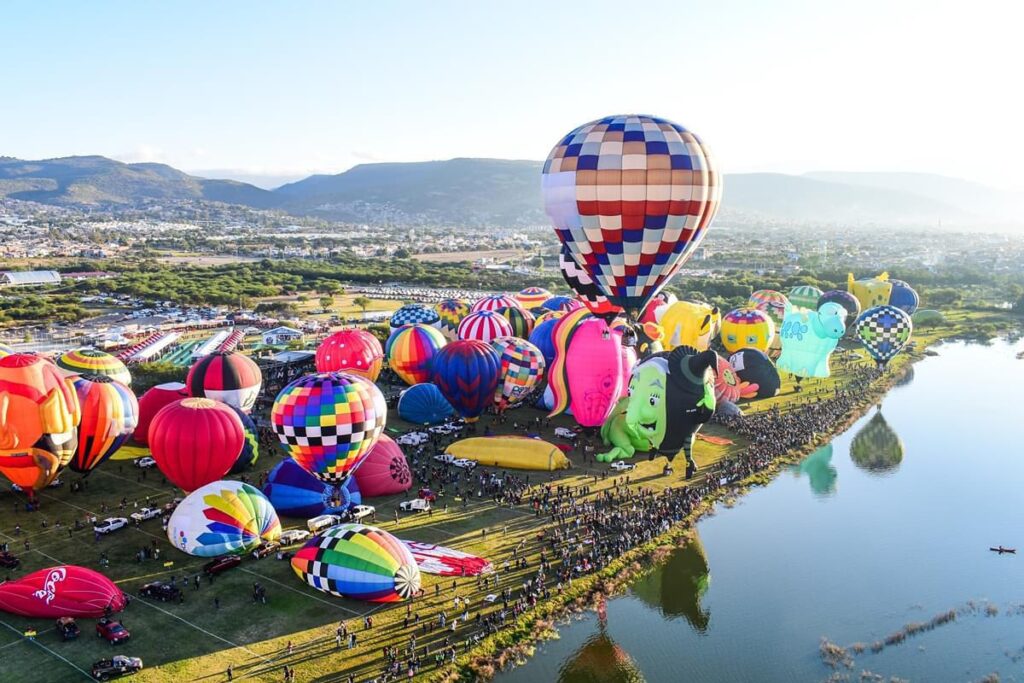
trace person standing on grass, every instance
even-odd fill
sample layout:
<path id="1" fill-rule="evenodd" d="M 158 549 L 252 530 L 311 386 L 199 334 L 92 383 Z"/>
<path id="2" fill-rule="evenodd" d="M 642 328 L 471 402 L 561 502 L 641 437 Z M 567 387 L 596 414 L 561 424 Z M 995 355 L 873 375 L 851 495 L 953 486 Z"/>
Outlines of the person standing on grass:
<path id="1" fill-rule="evenodd" d="M 232 681 L 233 679 L 233 665 L 229 664 L 226 670 L 226 676 L 228 681 Z"/>

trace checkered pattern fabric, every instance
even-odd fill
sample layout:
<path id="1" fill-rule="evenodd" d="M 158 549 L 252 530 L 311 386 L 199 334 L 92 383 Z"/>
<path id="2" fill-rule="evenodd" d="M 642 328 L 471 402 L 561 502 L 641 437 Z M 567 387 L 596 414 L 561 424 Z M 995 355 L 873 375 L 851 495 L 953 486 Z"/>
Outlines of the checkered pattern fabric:
<path id="1" fill-rule="evenodd" d="M 422 304 L 408 304 L 396 310 L 390 319 L 390 325 L 393 329 L 404 325 L 419 324 L 431 325 L 437 323 L 440 319 L 438 312 L 431 308 Z"/>
<path id="2" fill-rule="evenodd" d="M 599 315 L 621 312 L 622 309 L 612 304 L 590 277 L 586 270 L 579 266 L 574 259 L 568 247 L 564 244 L 559 255 L 559 265 L 563 278 L 570 288 L 575 292 L 586 307 L 592 312 Z"/>
<path id="3" fill-rule="evenodd" d="M 586 124 L 570 132 L 553 148 L 542 170 L 542 188 L 547 212 L 562 243 L 568 246 L 576 262 L 584 268 L 610 302 L 634 313 L 675 274 L 702 239 L 717 210 L 721 194 L 721 178 L 705 146 L 696 135 L 671 121 L 649 116 L 610 116 Z"/>
<path id="4" fill-rule="evenodd" d="M 900 352 L 911 338 L 912 332 L 912 319 L 902 310 L 889 304 L 868 309 L 858 318 L 855 328 L 855 334 L 869 353 L 879 364 L 883 365 Z"/>
<path id="5" fill-rule="evenodd" d="M 487 310 L 483 310 L 472 313 L 464 318 L 459 325 L 457 335 L 460 340 L 475 340 L 489 343 L 495 338 L 514 335 L 514 330 L 508 321 L 498 312 Z"/>
<path id="6" fill-rule="evenodd" d="M 272 428 L 295 461 L 321 481 L 334 484 L 342 484 L 357 463 L 362 460 L 381 434 L 386 422 L 387 408 L 383 395 L 377 387 L 367 380 L 342 373 L 321 373 L 303 377 L 289 384 L 277 397 L 271 411 Z"/>
<path id="7" fill-rule="evenodd" d="M 542 353 L 534 344 L 515 337 L 502 337 L 494 340 L 491 344 L 500 357 L 500 381 L 495 393 L 495 402 L 500 405 L 515 403 L 528 395 L 542 380 L 546 364 Z"/>

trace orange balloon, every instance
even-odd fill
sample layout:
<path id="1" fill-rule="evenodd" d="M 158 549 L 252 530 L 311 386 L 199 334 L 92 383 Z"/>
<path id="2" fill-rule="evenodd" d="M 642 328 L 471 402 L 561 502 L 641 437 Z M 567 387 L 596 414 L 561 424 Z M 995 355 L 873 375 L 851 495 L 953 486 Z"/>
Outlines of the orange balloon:
<path id="1" fill-rule="evenodd" d="M 55 453 L 63 466 L 72 458 L 77 444 L 77 427 L 81 418 L 79 402 L 71 381 L 63 375 L 56 365 L 37 356 L 26 354 L 13 354 L 0 359 L 0 455 L 25 452 L 35 447 Z"/>

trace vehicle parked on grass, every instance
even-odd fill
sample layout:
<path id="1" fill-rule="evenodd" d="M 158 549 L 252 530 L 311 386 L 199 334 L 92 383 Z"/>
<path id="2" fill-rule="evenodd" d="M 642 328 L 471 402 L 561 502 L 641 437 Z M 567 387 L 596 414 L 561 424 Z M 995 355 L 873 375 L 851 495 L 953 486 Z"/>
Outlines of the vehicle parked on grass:
<path id="1" fill-rule="evenodd" d="M 424 487 L 418 490 L 418 498 L 419 498 L 428 502 L 435 502 L 437 497 L 435 493 L 428 487 Z"/>
<path id="2" fill-rule="evenodd" d="M 159 600 L 163 602 L 170 602 L 179 600 L 182 592 L 177 587 L 165 582 L 159 581 L 156 581 L 145 584 L 139 591 L 139 596 Z"/>
<path id="3" fill-rule="evenodd" d="M 280 544 L 276 542 L 264 542 L 252 552 L 252 558 L 259 560 L 280 550 Z"/>
<path id="4" fill-rule="evenodd" d="M 572 439 L 576 437 L 577 433 L 573 430 L 568 428 L 562 427 L 556 427 L 554 430 L 554 435 L 559 438 Z"/>
<path id="5" fill-rule="evenodd" d="M 447 453 L 440 453 L 433 456 L 433 460 L 447 464 L 452 464 L 456 461 L 456 457 L 454 455 Z"/>
<path id="6" fill-rule="evenodd" d="M 156 462 L 154 458 L 147 456 L 143 456 L 145 457 L 138 458 L 133 461 L 134 466 L 141 469 L 147 469 L 152 468 L 156 466 Z"/>
<path id="7" fill-rule="evenodd" d="M 331 514 L 324 514 L 307 520 L 307 527 L 311 533 L 316 534 L 326 529 L 340 524 L 343 520 L 339 515 Z"/>
<path id="8" fill-rule="evenodd" d="M 20 559 L 16 556 L 7 551 L 0 552 L 0 568 L 10 569 L 14 569 L 20 566 Z"/>
<path id="9" fill-rule="evenodd" d="M 51 483 L 47 485 L 47 488 L 58 488 L 63 485 L 63 481 L 59 478 L 54 479 Z M 23 490 L 20 485 L 11 483 L 11 490 L 15 492 L 22 492 Z"/>
<path id="10" fill-rule="evenodd" d="M 346 519 L 352 521 L 359 521 L 374 514 L 375 510 L 374 506 L 366 505 L 354 505 L 347 512 Z"/>
<path id="11" fill-rule="evenodd" d="M 399 504 L 400 510 L 407 512 L 421 512 L 430 510 L 430 502 L 420 498 L 404 501 Z"/>
<path id="12" fill-rule="evenodd" d="M 162 516 L 163 512 L 160 508 L 143 507 L 135 512 L 131 513 L 130 518 L 134 521 L 140 522 Z"/>
<path id="13" fill-rule="evenodd" d="M 56 620 L 56 629 L 63 641 L 76 639 L 80 634 L 80 629 L 73 617 L 61 617 Z"/>
<path id="14" fill-rule="evenodd" d="M 114 645 L 128 641 L 131 637 L 129 632 L 120 621 L 104 617 L 99 620 L 96 625 L 96 630 L 97 636 L 106 640 L 113 646 Z"/>
<path id="15" fill-rule="evenodd" d="M 103 534 L 108 534 L 125 527 L 128 523 L 127 518 L 119 517 L 109 517 L 94 524 L 93 528 L 96 533 Z"/>
<path id="16" fill-rule="evenodd" d="M 450 463 L 454 466 L 462 469 L 471 470 L 478 466 L 478 462 L 465 458 L 459 458 Z"/>
<path id="17" fill-rule="evenodd" d="M 208 575 L 216 575 L 240 565 L 242 561 L 240 556 L 235 555 L 224 555 L 213 559 L 205 564 L 203 568 L 204 573 Z"/>
<path id="18" fill-rule="evenodd" d="M 636 465 L 622 460 L 614 461 L 610 466 L 612 469 L 618 472 L 624 472 L 629 471 L 635 469 Z"/>
<path id="19" fill-rule="evenodd" d="M 309 531 L 301 529 L 291 529 L 283 532 L 278 540 L 282 546 L 287 546 L 296 544 L 306 540 L 312 535 Z"/>
<path id="20" fill-rule="evenodd" d="M 92 665 L 91 673 L 94 679 L 102 681 L 106 681 L 121 676 L 133 674 L 143 669 L 143 663 L 140 658 L 121 655 L 117 655 L 110 659 L 99 660 Z"/>

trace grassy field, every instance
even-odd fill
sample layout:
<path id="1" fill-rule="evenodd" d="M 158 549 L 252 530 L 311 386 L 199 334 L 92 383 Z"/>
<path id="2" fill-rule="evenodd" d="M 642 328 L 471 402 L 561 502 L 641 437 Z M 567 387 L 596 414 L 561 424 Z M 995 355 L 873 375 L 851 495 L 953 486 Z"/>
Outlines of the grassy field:
<path id="1" fill-rule="evenodd" d="M 184 604 L 163 604 L 136 598 L 122 616 L 133 640 L 115 649 L 95 637 L 93 620 L 79 620 L 83 635 L 76 641 L 62 643 L 50 623 L 0 613 L 0 681 L 52 682 L 84 680 L 93 661 L 117 653 L 141 656 L 147 667 L 134 681 L 225 681 L 224 668 L 233 664 L 236 680 L 281 681 L 283 665 L 295 666 L 298 681 L 365 681 L 379 673 L 383 645 L 405 646 L 414 627 L 404 628 L 405 605 L 378 605 L 334 598 L 305 586 L 295 577 L 288 563 L 271 557 L 259 561 L 247 557 L 241 566 L 196 589 L 188 587 Z M 162 482 L 159 472 L 150 471 L 144 480 L 128 460 L 107 462 L 87 478 L 88 490 L 72 494 L 66 485 L 73 475 L 65 476 L 65 486 L 42 493 L 42 512 L 24 513 L 22 496 L 5 489 L 0 495 L 0 536 L 24 562 L 12 577 L 64 562 L 99 569 L 100 553 L 108 554 L 110 565 L 102 570 L 132 595 L 147 581 L 195 575 L 205 561 L 187 556 L 170 547 L 158 519 L 144 522 L 140 529 L 126 528 L 95 542 L 89 528 L 69 535 L 66 529 L 73 521 L 89 515 L 106 516 L 99 509 L 106 503 L 111 515 L 128 516 L 136 502 L 162 504 L 180 493 Z M 452 499 L 439 499 L 434 514 L 404 514 L 396 524 L 394 510 L 400 497 L 370 500 L 378 509 L 377 525 L 401 538 L 445 544 L 487 557 L 497 566 L 500 586 L 479 590 L 474 579 L 446 579 L 423 575 L 426 594 L 411 606 L 423 618 L 433 618 L 445 607 L 452 616 L 454 595 L 471 599 L 471 612 L 501 609 L 482 602 L 483 595 L 518 586 L 535 571 L 539 544 L 536 536 L 548 523 L 525 508 L 500 507 L 487 500 L 472 500 L 466 509 Z M 596 491 L 613 485 L 614 477 L 605 465 L 584 467 L 578 453 L 572 453 L 573 469 L 557 473 L 530 473 L 531 483 L 591 484 Z M 631 485 L 657 488 L 685 485 L 681 467 L 670 477 L 661 476 L 662 461 L 641 461 L 630 475 Z M 955 313 L 950 328 L 919 331 L 916 337 L 921 348 L 941 337 L 976 328 L 982 316 Z M 703 471 L 742 447 L 742 443 L 720 446 L 698 441 L 694 454 Z M 806 389 L 828 393 L 843 382 L 854 363 L 864 362 L 862 351 L 847 364 L 837 364 L 833 378 L 804 383 Z M 799 396 L 787 380 L 779 397 L 743 406 L 748 412 L 763 410 L 777 404 L 784 410 Z M 335 648 L 334 629 L 342 619 L 359 634 L 359 646 L 353 650 Z M 532 568 L 522 572 L 502 572 L 502 563 L 522 541 Z M 161 559 L 137 563 L 134 556 L 142 546 L 155 543 L 161 550 Z M 268 604 L 256 605 L 250 599 L 252 584 L 257 581 L 267 587 Z M 257 470 L 267 470 L 282 458 L 280 451 L 262 454 Z M 435 631 L 417 644 L 437 646 L 447 633 Z M 472 624 L 458 630 L 452 641 L 459 644 L 475 629 Z M 723 428 L 711 425 L 704 431 L 709 435 L 731 437 Z M 541 413 L 525 407 L 515 414 L 529 420 Z M 374 628 L 364 632 L 361 617 L 373 614 Z M 285 528 L 302 527 L 304 520 L 284 519 Z M 399 429 L 408 428 L 393 414 L 388 426 Z M 905 354 L 892 361 L 896 369 L 912 359 Z M 32 627 L 39 633 L 32 641 L 21 634 Z M 128 498 L 124 513 L 116 508 L 122 497 Z M 551 426 L 571 424 L 569 419 L 558 418 Z"/>

